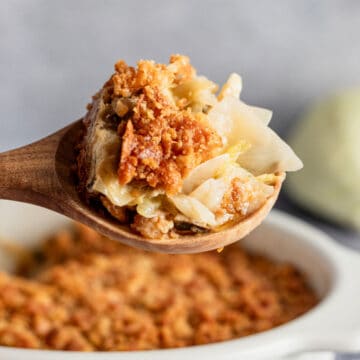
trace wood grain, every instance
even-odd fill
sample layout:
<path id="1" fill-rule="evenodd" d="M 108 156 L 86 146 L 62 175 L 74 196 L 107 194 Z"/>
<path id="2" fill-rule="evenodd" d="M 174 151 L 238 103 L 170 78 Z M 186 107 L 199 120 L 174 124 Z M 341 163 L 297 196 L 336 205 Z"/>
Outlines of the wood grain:
<path id="1" fill-rule="evenodd" d="M 50 209 L 91 227 L 105 235 L 129 245 L 148 250 L 167 253 L 192 253 L 210 250 L 223 247 L 244 237 L 262 222 L 273 206 L 279 194 L 285 174 L 279 176 L 274 193 L 260 209 L 240 222 L 220 232 L 189 236 L 180 236 L 176 238 L 154 239 L 146 239 L 134 233 L 126 226 L 120 224 L 110 217 L 104 217 L 80 198 L 76 188 L 76 180 L 71 170 L 75 159 L 75 150 L 83 123 L 79 120 L 59 131 L 41 140 L 26 146 L 0 154 L 0 198 L 30 203 Z"/>

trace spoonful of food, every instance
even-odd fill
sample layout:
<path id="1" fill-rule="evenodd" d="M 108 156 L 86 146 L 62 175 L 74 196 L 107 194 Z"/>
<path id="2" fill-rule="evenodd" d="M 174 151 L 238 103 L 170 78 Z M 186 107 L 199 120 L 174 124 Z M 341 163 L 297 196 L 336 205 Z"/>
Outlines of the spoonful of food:
<path id="1" fill-rule="evenodd" d="M 242 238 L 262 222 L 274 204 L 280 190 L 283 177 L 280 177 L 272 196 L 268 198 L 261 208 L 242 221 L 223 231 L 203 233 L 191 235 L 182 235 L 173 238 L 153 239 L 146 238 L 133 232 L 128 226 L 119 223 L 113 218 L 100 213 L 83 199 L 77 190 L 77 183 L 73 168 L 75 161 L 75 150 L 83 126 L 82 121 L 78 121 L 52 135 L 32 144 L 0 154 L 0 198 L 30 203 L 50 209 L 87 225 L 109 237 L 132 246 L 154 251 L 173 253 L 183 253 L 198 252 L 220 248 Z M 18 225 L 21 226 L 21 218 Z"/>
<path id="2" fill-rule="evenodd" d="M 135 247 L 167 253 L 192 253 L 221 248 L 244 237 L 262 222 L 273 206 L 279 194 L 286 172 L 301 169 L 301 162 L 289 147 L 268 126 L 272 113 L 265 109 L 250 106 L 239 100 L 242 79 L 234 73 L 216 96 L 217 86 L 206 78 L 197 76 L 187 57 L 174 55 L 167 66 L 149 61 L 139 61 L 137 69 L 127 66 L 122 60 L 115 65 L 115 72 L 93 99 L 84 118 L 35 143 L 0 154 L 0 198 L 25 202 L 45 207 L 85 224 L 109 237 Z"/>

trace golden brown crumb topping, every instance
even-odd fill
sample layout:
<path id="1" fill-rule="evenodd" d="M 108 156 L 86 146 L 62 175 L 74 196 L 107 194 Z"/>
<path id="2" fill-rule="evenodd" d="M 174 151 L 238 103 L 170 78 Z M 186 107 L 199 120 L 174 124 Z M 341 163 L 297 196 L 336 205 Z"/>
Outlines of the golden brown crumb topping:
<path id="1" fill-rule="evenodd" d="M 205 120 L 205 114 L 201 112 L 194 112 L 189 108 L 185 108 L 183 99 L 175 99 L 171 91 L 175 87 L 191 79 L 196 74 L 187 57 L 178 55 L 173 55 L 168 66 L 144 60 L 138 62 L 137 69 L 129 66 L 123 61 L 119 61 L 115 66 L 115 72 L 105 86 L 110 97 L 107 101 L 111 102 L 115 113 L 124 120 L 120 122 L 118 132 L 122 139 L 122 143 L 118 173 L 120 184 L 125 185 L 134 180 L 145 181 L 150 187 L 163 189 L 170 194 L 175 194 L 180 190 L 183 178 L 195 167 L 202 162 L 214 156 L 223 144 L 220 137 Z"/>
<path id="2" fill-rule="evenodd" d="M 228 190 L 225 194 L 223 198 L 221 206 L 227 213 L 232 214 L 246 215 L 250 207 L 255 207 L 259 206 L 264 201 L 266 197 L 263 193 L 261 189 L 261 183 L 251 183 L 243 179 L 238 178 L 234 178 Z"/>
<path id="3" fill-rule="evenodd" d="M 78 226 L 76 234 L 65 230 L 60 232 L 46 242 L 41 250 L 34 253 L 33 262 L 28 268 L 23 264 L 22 273 L 31 273 L 32 277 L 17 277 L 0 272 L 0 345 L 44 349 L 91 351 L 139 350 L 188 346 L 216 342 L 244 336 L 266 330 L 291 320 L 312 308 L 317 302 L 315 295 L 307 285 L 303 276 L 292 265 L 275 263 L 261 256 L 248 254 L 237 245 L 225 248 L 222 253 L 212 252 L 193 255 L 171 255 L 150 253 L 133 249 L 103 237 L 83 226 Z"/>

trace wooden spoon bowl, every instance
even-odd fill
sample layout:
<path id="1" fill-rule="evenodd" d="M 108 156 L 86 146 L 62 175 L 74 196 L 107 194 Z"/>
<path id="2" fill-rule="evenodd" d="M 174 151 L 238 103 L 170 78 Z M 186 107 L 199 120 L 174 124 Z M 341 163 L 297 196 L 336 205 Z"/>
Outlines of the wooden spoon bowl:
<path id="1" fill-rule="evenodd" d="M 91 207 L 79 195 L 76 185 L 77 181 L 73 171 L 73 167 L 75 163 L 76 147 L 83 129 L 82 121 L 78 120 L 70 125 L 43 139 L 26 146 L 0 154 L 0 198 L 30 203 L 50 209 L 82 223 L 109 237 L 129 245 L 148 250 L 169 253 L 192 253 L 206 251 L 223 247 L 244 237 L 262 222 L 273 206 L 279 194 L 285 174 L 281 174 L 278 178 L 273 195 L 255 212 L 241 221 L 222 231 L 174 238 L 156 239 L 146 239 L 132 232 L 129 227 L 120 224 L 114 219 L 109 216 L 105 216 Z M 21 218 L 18 225 L 21 226 Z"/>

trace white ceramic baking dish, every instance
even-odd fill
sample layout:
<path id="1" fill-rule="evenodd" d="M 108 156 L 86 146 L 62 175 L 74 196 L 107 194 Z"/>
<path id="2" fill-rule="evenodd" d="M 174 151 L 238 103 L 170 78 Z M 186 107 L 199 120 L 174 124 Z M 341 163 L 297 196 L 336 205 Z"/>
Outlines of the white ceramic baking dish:
<path id="1" fill-rule="evenodd" d="M 322 300 L 314 309 L 297 319 L 272 330 L 240 339 L 214 344 L 177 349 L 136 352 L 107 352 L 89 353 L 29 350 L 13 348 L 0 347 L 0 360 L 118 360 L 170 360 L 196 359 L 278 359 L 283 356 L 308 350 L 325 349 L 349 351 L 360 351 L 360 255 L 338 245 L 328 236 L 303 222 L 278 211 L 272 211 L 267 220 L 241 243 L 251 250 L 263 253 L 277 260 L 291 262 L 303 270 L 318 293 Z M 25 246 L 33 246 L 45 235 L 50 233 L 69 222 L 66 218 L 34 206 L 0 200 L 0 237 Z M 0 252 L 0 269 L 11 268 L 12 262 L 6 254 Z"/>

